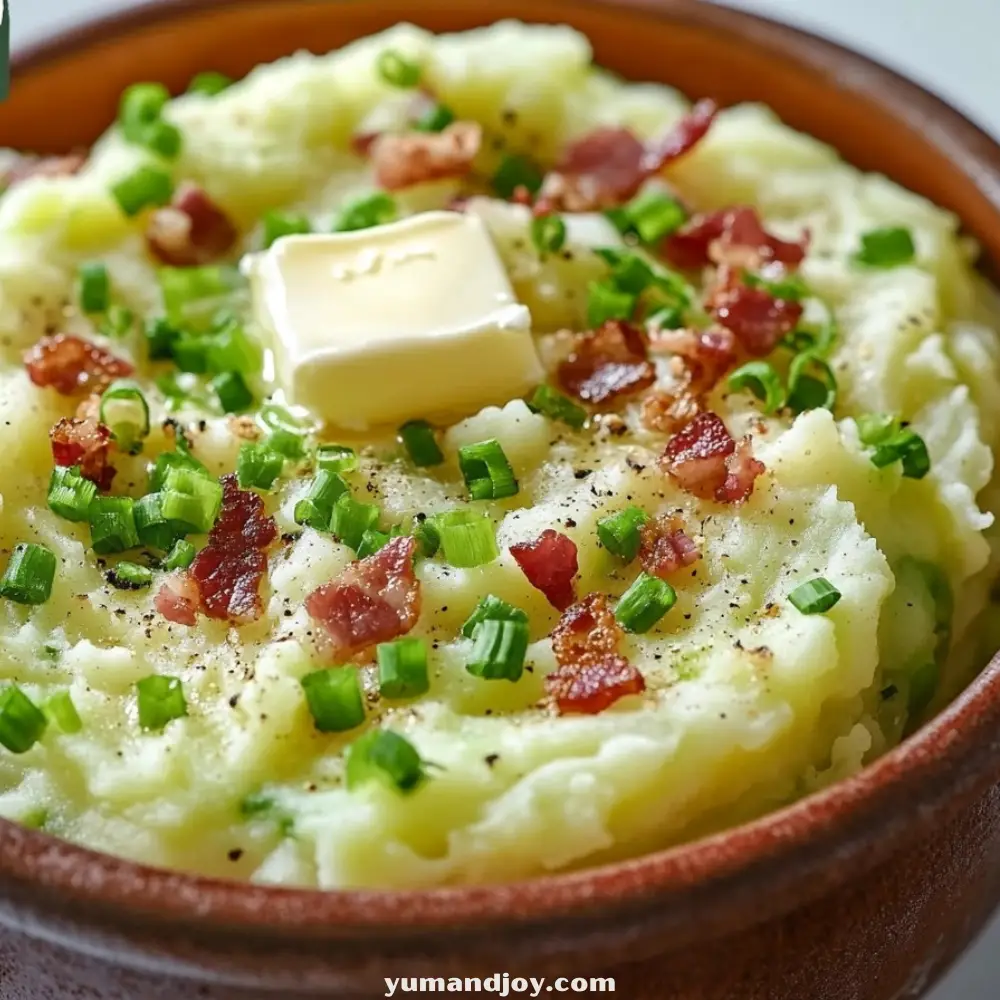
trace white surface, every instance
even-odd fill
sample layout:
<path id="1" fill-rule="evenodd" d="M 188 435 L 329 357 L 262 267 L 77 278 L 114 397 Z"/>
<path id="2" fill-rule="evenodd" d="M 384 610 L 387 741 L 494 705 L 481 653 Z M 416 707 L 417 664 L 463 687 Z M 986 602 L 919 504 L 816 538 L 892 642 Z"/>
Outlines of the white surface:
<path id="1" fill-rule="evenodd" d="M 731 5 L 754 10 L 819 32 L 872 55 L 923 83 L 969 114 L 1000 138 L 1000 59 L 996 50 L 1000 33 L 1000 0 L 727 0 Z M 16 50 L 70 23 L 132 5 L 132 0 L 11 0 L 12 44 Z M 1000 919 L 996 920 L 985 936 L 927 1000 L 995 1000 L 1000 994 Z"/>

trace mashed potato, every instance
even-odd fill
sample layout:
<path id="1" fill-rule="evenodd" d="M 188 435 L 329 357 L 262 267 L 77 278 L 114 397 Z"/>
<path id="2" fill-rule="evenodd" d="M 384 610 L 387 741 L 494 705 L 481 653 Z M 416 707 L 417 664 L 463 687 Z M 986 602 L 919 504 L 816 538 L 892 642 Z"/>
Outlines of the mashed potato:
<path id="1" fill-rule="evenodd" d="M 78 333 L 133 361 L 152 414 L 141 454 L 116 454 L 112 494 L 144 496 L 147 463 L 174 447 L 174 419 L 213 476 L 233 471 L 250 422 L 222 414 L 200 374 L 178 376 L 170 362 L 149 362 L 140 322 L 163 313 L 156 263 L 142 240 L 149 212 L 126 217 L 110 189 L 153 156 L 113 127 L 76 176 L 25 179 L 0 199 L 0 496 L 0 549 L 36 542 L 57 557 L 51 596 L 37 607 L 0 599 L 0 676 L 40 706 L 68 692 L 81 725 L 60 725 L 58 712 L 26 753 L 0 752 L 0 814 L 94 848 L 168 867 L 289 885 L 415 887 L 512 879 L 639 854 L 751 818 L 857 771 L 954 694 L 992 651 L 979 623 L 995 575 L 993 458 L 1000 433 L 997 300 L 972 269 L 974 253 L 952 216 L 879 176 L 860 174 L 828 147 L 783 125 L 765 107 L 744 105 L 722 111 L 703 140 L 650 185 L 667 185 L 695 212 L 752 204 L 776 237 L 812 240 L 799 273 L 807 288 L 805 326 L 838 330 L 829 361 L 837 403 L 766 415 L 761 400 L 720 380 L 709 400 L 735 438 L 747 433 L 764 469 L 746 503 L 722 504 L 686 493 L 658 464 L 667 436 L 643 427 L 636 397 L 577 431 L 514 400 L 441 429 L 442 466 L 414 468 L 390 432 L 361 439 L 319 434 L 359 449 L 360 467 L 344 474 L 356 496 L 379 504 L 382 530 L 460 507 L 485 511 L 496 527 L 500 558 L 473 568 L 455 568 L 439 555 L 417 562 L 423 609 L 409 635 L 426 640 L 430 691 L 410 700 L 382 700 L 371 656 L 361 658 L 367 722 L 345 733 L 318 732 L 300 680 L 331 663 L 303 600 L 344 571 L 356 554 L 331 533 L 295 524 L 295 507 L 310 482 L 308 462 L 288 463 L 275 489 L 262 495 L 284 538 L 270 550 L 260 620 L 238 627 L 202 616 L 194 628 L 168 621 L 157 608 L 162 552 L 96 556 L 87 524 L 65 520 L 49 509 L 50 428 L 81 402 L 30 382 L 21 355 L 47 333 Z M 161 112 L 184 139 L 178 157 L 156 165 L 201 186 L 239 228 L 238 252 L 260 249 L 265 211 L 302 213 L 317 231 L 329 231 L 344 204 L 375 189 L 370 162 L 352 147 L 352 137 L 402 99 L 375 71 L 378 55 L 392 49 L 421 66 L 426 86 L 459 120 L 480 122 L 486 135 L 472 181 L 441 179 L 395 193 L 401 214 L 445 207 L 464 194 L 488 225 L 550 367 L 565 353 L 566 330 L 586 330 L 587 285 L 608 273 L 594 246 L 623 236 L 570 223 L 564 253 L 537 252 L 527 209 L 492 196 L 487 182 L 507 153 L 523 153 L 548 170 L 568 142 L 601 126 L 626 126 L 644 140 L 664 133 L 689 111 L 672 89 L 623 82 L 593 67 L 588 40 L 568 28 L 504 25 L 438 38 L 406 25 L 323 57 L 299 54 L 257 70 L 222 93 L 181 95 Z M 595 714 L 556 711 L 545 684 L 556 665 L 550 634 L 560 617 L 508 550 L 553 528 L 576 543 L 576 594 L 622 595 L 638 572 L 599 544 L 597 521 L 630 505 L 680 517 L 702 558 L 671 576 L 677 604 L 647 631 L 626 633 L 618 650 L 643 676 L 646 688 Z M 524 610 L 530 627 L 527 667 L 515 683 L 472 676 L 463 624 L 486 593 Z M 344 756 L 363 732 L 394 731 L 426 761 L 425 780 L 406 793 L 381 780 L 347 787 Z M 495 438 L 521 483 L 515 498 L 470 502 L 455 458 L 458 447 Z M 898 460 L 877 468 L 859 430 L 871 414 L 894 414 L 926 444 L 931 471 L 911 478 Z M 106 338 L 108 318 L 78 308 L 78 266 L 98 259 L 107 267 L 115 305 L 139 318 L 124 334 Z M 188 711 L 161 728 L 140 725 L 136 683 L 157 673 L 180 678 Z M 866 233 L 905 228 L 916 252 L 896 267 L 864 267 L 854 259 Z M 824 613 L 802 614 L 787 595 L 820 577 L 841 595 Z M 120 558 L 154 568 L 152 585 L 123 591 L 105 576 Z M 660 387 L 673 379 L 669 356 L 656 359 Z M 249 380 L 259 402 L 269 389 L 264 375 Z M 777 350 L 772 360 L 781 378 L 791 354 Z M 245 309 L 238 293 L 223 304 Z"/>

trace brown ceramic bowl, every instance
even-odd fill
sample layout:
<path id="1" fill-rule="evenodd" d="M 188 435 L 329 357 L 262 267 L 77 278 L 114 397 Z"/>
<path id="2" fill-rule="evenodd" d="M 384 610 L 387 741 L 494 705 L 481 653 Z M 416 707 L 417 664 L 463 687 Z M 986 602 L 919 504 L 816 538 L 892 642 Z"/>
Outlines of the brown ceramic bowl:
<path id="1" fill-rule="evenodd" d="M 384 978 L 490 975 L 568 977 L 615 976 L 618 994 L 633 1000 L 896 1000 L 919 996 L 967 944 L 1000 898 L 1000 657 L 953 705 L 907 742 L 855 778 L 762 820 L 700 842 L 625 863 L 512 885 L 417 892 L 316 892 L 254 887 L 140 867 L 0 821 L 0 995 L 4 1000 L 194 998 L 378 997 L 386 993 Z M 986 249 L 987 263 L 1000 263 L 1000 148 L 936 98 L 859 56 L 795 30 L 693 0 L 357 0 L 164 0 L 64 36 L 17 59 L 11 97 L 0 109 L 0 144 L 56 153 L 89 142 L 111 121 L 120 89 L 136 79 L 160 79 L 177 88 L 204 67 L 237 74 L 300 47 L 323 51 L 406 18 L 435 30 L 465 29 L 502 17 L 573 24 L 591 36 L 599 62 L 639 80 L 661 80 L 726 103 L 749 99 L 767 101 L 786 121 L 836 145 L 850 161 L 885 173 L 957 212 Z"/>

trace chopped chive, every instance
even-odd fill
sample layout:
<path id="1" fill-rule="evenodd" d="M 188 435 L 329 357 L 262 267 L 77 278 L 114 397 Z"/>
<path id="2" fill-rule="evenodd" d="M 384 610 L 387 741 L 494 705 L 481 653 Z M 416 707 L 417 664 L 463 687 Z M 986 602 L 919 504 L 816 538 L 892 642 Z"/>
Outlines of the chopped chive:
<path id="1" fill-rule="evenodd" d="M 376 61 L 376 68 L 379 75 L 384 81 L 392 86 L 403 89 L 413 89 L 420 83 L 422 72 L 419 64 L 407 58 L 397 50 L 387 49 L 380 53 Z"/>
<path id="2" fill-rule="evenodd" d="M 81 476 L 79 466 L 67 467 L 55 466 L 51 474 L 48 492 L 48 505 L 57 515 L 71 521 L 77 522 L 86 521 L 91 503 L 97 494 L 97 487 L 93 482 Z"/>
<path id="3" fill-rule="evenodd" d="M 743 281 L 748 287 L 763 289 L 776 299 L 798 302 L 810 295 L 810 290 L 803 277 L 797 274 L 790 274 L 778 279 L 770 279 L 764 276 L 746 272 L 743 276 Z"/>
<path id="4" fill-rule="evenodd" d="M 253 395 L 242 375 L 236 371 L 228 371 L 214 377 L 210 383 L 224 412 L 229 413 L 236 413 L 244 411 L 250 407 L 254 399 Z"/>
<path id="5" fill-rule="evenodd" d="M 264 249 L 269 248 L 279 239 L 286 236 L 312 233 L 312 227 L 308 218 L 304 214 L 279 211 L 267 211 L 262 218 Z"/>
<path id="6" fill-rule="evenodd" d="M 921 437 L 908 428 L 902 427 L 897 418 L 890 415 L 870 414 L 858 418 L 857 422 L 861 443 L 874 448 L 871 458 L 872 465 L 880 469 L 898 461 L 902 462 L 902 473 L 906 478 L 921 479 L 930 471 L 930 457 L 925 443 Z"/>
<path id="7" fill-rule="evenodd" d="M 306 443 L 304 435 L 281 428 L 275 428 L 269 435 L 265 442 L 269 448 L 288 459 L 295 460 L 303 458 L 306 454 Z"/>
<path id="8" fill-rule="evenodd" d="M 684 327 L 685 323 L 683 310 L 676 306 L 665 306 L 656 310 L 645 319 L 646 324 L 650 327 L 658 329 L 679 329 Z"/>
<path id="9" fill-rule="evenodd" d="M 118 339 L 128 336 L 133 330 L 135 323 L 135 315 L 132 310 L 118 304 L 112 304 L 102 319 L 99 325 L 99 332 L 103 335 L 113 339 Z"/>
<path id="10" fill-rule="evenodd" d="M 67 734 L 74 734 L 81 731 L 83 724 L 69 691 L 64 690 L 53 695 L 44 702 L 42 709 L 47 718 L 55 723 L 61 731 Z"/>
<path id="11" fill-rule="evenodd" d="M 588 284 L 587 322 L 589 327 L 596 329 L 609 320 L 619 319 L 626 320 L 630 319 L 635 310 L 637 299 L 635 295 L 620 290 L 609 282 L 593 281 Z"/>
<path id="12" fill-rule="evenodd" d="M 208 370 L 208 352 L 209 344 L 207 338 L 186 333 L 182 333 L 174 342 L 172 346 L 172 359 L 180 371 L 195 374 L 205 374 Z"/>
<path id="13" fill-rule="evenodd" d="M 635 559 L 638 553 L 641 539 L 640 534 L 642 526 L 650 519 L 647 513 L 636 506 L 629 506 L 620 511 L 602 518 L 597 523 L 597 535 L 604 548 L 627 563 Z"/>
<path id="14" fill-rule="evenodd" d="M 236 372 L 246 376 L 257 374 L 261 370 L 263 356 L 261 346 L 258 342 L 247 334 L 243 326 L 233 318 L 205 340 L 206 347 L 205 360 L 208 371 L 219 374 Z"/>
<path id="15" fill-rule="evenodd" d="M 161 206 L 167 204 L 172 196 L 174 184 L 170 174 L 163 170 L 152 166 L 142 166 L 129 175 L 121 179 L 111 187 L 111 192 L 124 214 L 130 217 L 137 215 L 142 209 L 153 206 Z"/>
<path id="16" fill-rule="evenodd" d="M 163 84 L 152 82 L 143 82 L 131 85 L 123 91 L 119 104 L 118 120 L 126 135 L 131 131 L 137 130 L 159 120 L 163 109 L 170 99 L 170 93 Z"/>
<path id="17" fill-rule="evenodd" d="M 615 613 L 615 617 L 621 626 L 629 632 L 638 633 L 648 632 L 675 604 L 676 594 L 671 585 L 665 581 L 642 572 L 619 600 Z"/>
<path id="18" fill-rule="evenodd" d="M 764 402 L 764 413 L 770 414 L 781 408 L 784 402 L 785 394 L 778 374 L 770 363 L 763 361 L 750 361 L 735 370 L 728 377 L 729 390 L 735 392 L 749 390 L 755 397 Z"/>
<path id="19" fill-rule="evenodd" d="M 611 268 L 611 284 L 617 291 L 629 293 L 637 296 L 653 284 L 656 276 L 650 264 L 637 254 L 615 248 L 595 249 L 595 253 L 607 262 Z"/>
<path id="20" fill-rule="evenodd" d="M 205 466 L 199 461 L 189 454 L 178 451 L 161 453 L 149 468 L 149 492 L 160 492 L 164 487 L 171 471 L 175 469 L 185 469 L 210 478 L 210 474 Z M 183 435 L 178 434 L 178 446 L 183 439 Z"/>
<path id="21" fill-rule="evenodd" d="M 799 611 L 804 614 L 813 614 L 824 613 L 836 605 L 843 595 L 823 577 L 817 577 L 798 586 L 788 594 L 788 600 Z"/>
<path id="22" fill-rule="evenodd" d="M 216 480 L 193 468 L 176 465 L 167 473 L 163 488 L 162 511 L 164 516 L 184 531 L 204 533 L 211 529 L 220 512 L 222 503 L 222 487 Z"/>
<path id="23" fill-rule="evenodd" d="M 415 791 L 426 779 L 425 763 L 411 743 L 391 730 L 375 729 L 363 735 L 347 748 L 345 776 L 347 790 L 354 790 L 370 782 L 377 781 L 388 784 L 398 792 L 405 794 Z"/>
<path id="24" fill-rule="evenodd" d="M 533 218 L 531 225 L 531 237 L 535 248 L 539 254 L 554 253 L 560 250 L 564 246 L 567 233 L 566 226 L 561 216 L 553 214 Z"/>
<path id="25" fill-rule="evenodd" d="M 152 675 L 136 682 L 138 716 L 140 727 L 145 730 L 158 731 L 163 729 L 172 721 L 186 716 L 188 712 L 182 682 L 179 678 L 167 675 Z"/>
<path id="26" fill-rule="evenodd" d="M 173 160 L 177 158 L 181 150 L 183 141 L 181 132 L 175 125 L 165 120 L 161 119 L 145 126 L 133 132 L 131 140 L 134 144 L 142 146 L 166 160 Z"/>
<path id="27" fill-rule="evenodd" d="M 540 168 L 531 160 L 519 154 L 506 154 L 492 178 L 492 184 L 499 197 L 509 201 L 518 189 L 523 187 L 532 195 L 536 194 L 542 185 L 544 175 Z"/>
<path id="28" fill-rule="evenodd" d="M 215 96 L 232 86 L 234 79 L 222 73 L 214 71 L 205 71 L 197 74 L 191 79 L 187 89 L 187 93 L 198 93 L 207 96 Z"/>
<path id="29" fill-rule="evenodd" d="M 310 485 L 308 493 L 296 503 L 293 514 L 296 523 L 311 527 L 320 531 L 330 531 L 334 507 L 340 497 L 347 494 L 348 485 L 338 474 L 321 469 L 317 471 Z"/>
<path id="30" fill-rule="evenodd" d="M 107 571 L 106 578 L 109 583 L 118 590 L 139 590 L 148 587 L 152 584 L 153 575 L 151 570 L 145 566 L 123 560 Z"/>
<path id="31" fill-rule="evenodd" d="M 103 555 L 121 552 L 139 545 L 139 540 L 134 515 L 134 501 L 128 497 L 97 496 L 92 502 L 88 514 L 91 532 L 91 546 L 97 555 Z"/>
<path id="32" fill-rule="evenodd" d="M 512 468 L 499 442 L 495 438 L 460 447 L 458 453 L 459 466 L 469 490 L 471 498 L 478 500 L 491 499 L 495 500 L 507 498 L 517 494 L 520 489 Z"/>
<path id="33" fill-rule="evenodd" d="M 444 461 L 444 457 L 437 442 L 434 430 L 428 422 L 423 420 L 412 420 L 400 426 L 398 434 L 414 465 L 421 467 L 427 467 L 437 465 Z"/>
<path id="34" fill-rule="evenodd" d="M 507 680 L 515 683 L 522 676 L 529 635 L 528 624 L 524 621 L 513 619 L 486 619 L 475 626 L 473 634 L 473 647 L 466 668 L 469 673 L 485 680 Z"/>
<path id="35" fill-rule="evenodd" d="M 32 543 L 18 543 L 14 548 L 5 571 L 0 581 L 0 597 L 22 604 L 31 605 L 42 605 L 50 598 L 56 569 L 56 557 L 51 551 L 40 545 Z"/>
<path id="36" fill-rule="evenodd" d="M 163 360 L 171 358 L 174 344 L 181 334 L 165 317 L 156 317 L 148 320 L 144 326 L 143 334 L 146 342 L 149 360 Z"/>
<path id="37" fill-rule="evenodd" d="M 349 203 L 341 212 L 334 227 L 334 231 L 345 232 L 362 230 L 392 222 L 397 218 L 398 210 L 395 200 L 383 191 Z"/>
<path id="38" fill-rule="evenodd" d="M 365 532 L 374 527 L 379 519 L 379 509 L 377 505 L 358 502 L 345 492 L 339 498 L 334 505 L 329 529 L 343 543 L 356 550 L 361 544 Z"/>
<path id="39" fill-rule="evenodd" d="M 0 691 L 0 744 L 12 753 L 19 754 L 27 752 L 40 740 L 48 724 L 45 715 L 23 691 L 14 683 Z"/>
<path id="40" fill-rule="evenodd" d="M 339 473 L 352 471 L 358 468 L 359 462 L 357 454 L 354 449 L 347 446 L 334 444 L 325 444 L 317 447 L 314 458 L 317 468 Z"/>
<path id="41" fill-rule="evenodd" d="M 357 667 L 346 666 L 319 670 L 303 676 L 300 682 L 305 694 L 308 707 L 317 729 L 321 732 L 343 732 L 357 727 L 365 721 L 365 711 Z"/>
<path id="42" fill-rule="evenodd" d="M 455 568 L 473 568 L 493 562 L 499 555 L 494 526 L 487 516 L 463 510 L 438 515 L 435 519 L 434 526 L 437 530 L 445 559 Z"/>
<path id="43" fill-rule="evenodd" d="M 102 393 L 99 411 L 100 422 L 109 428 L 120 450 L 134 454 L 141 449 L 143 440 L 148 436 L 150 429 L 150 417 L 148 403 L 143 392 L 136 382 L 125 379 L 117 379 Z"/>
<path id="44" fill-rule="evenodd" d="M 101 262 L 85 262 L 79 266 L 78 273 L 80 307 L 84 313 L 100 313 L 105 311 L 110 303 L 110 280 L 106 266 Z"/>
<path id="45" fill-rule="evenodd" d="M 413 128 L 417 131 L 433 133 L 441 132 L 455 121 L 455 116 L 451 109 L 441 103 L 436 103 L 424 113 L 413 123 Z"/>
<path id="46" fill-rule="evenodd" d="M 429 691 L 427 652 L 425 641 L 417 638 L 405 638 L 392 642 L 379 644 L 376 649 L 380 692 L 384 698 L 399 699 L 416 697 Z"/>
<path id="47" fill-rule="evenodd" d="M 236 467 L 237 481 L 242 488 L 255 488 L 269 491 L 283 471 L 285 457 L 262 442 L 243 442 L 237 457 Z"/>
<path id="48" fill-rule="evenodd" d="M 650 244 L 657 243 L 681 227 L 687 219 L 687 213 L 679 201 L 661 192 L 650 191 L 638 195 L 624 206 L 624 217 L 628 227 L 623 232 L 634 231 L 643 243 Z"/>
<path id="49" fill-rule="evenodd" d="M 193 267 L 163 267 L 158 269 L 157 278 L 163 300 L 167 318 L 172 323 L 182 327 L 202 329 L 211 326 L 220 305 L 246 282 L 236 267 L 225 265 L 206 265 Z"/>
<path id="50" fill-rule="evenodd" d="M 374 554 L 386 545 L 392 536 L 385 532 L 370 528 L 364 532 L 356 552 L 357 559 L 362 559 Z"/>
<path id="51" fill-rule="evenodd" d="M 417 540 L 420 555 L 425 558 L 432 558 L 440 548 L 440 532 L 432 519 L 418 517 L 412 531 L 412 536 Z"/>
<path id="52" fill-rule="evenodd" d="M 170 550 L 163 562 L 163 568 L 169 571 L 188 568 L 192 563 L 196 554 L 195 546 L 186 539 L 178 539 Z"/>
<path id="53" fill-rule="evenodd" d="M 568 397 L 547 385 L 543 384 L 537 387 L 526 403 L 533 412 L 542 414 L 550 419 L 561 421 L 576 429 L 582 428 L 588 416 L 587 411 Z"/>
<path id="54" fill-rule="evenodd" d="M 476 627 L 481 623 L 488 620 L 507 620 L 528 622 L 528 616 L 526 612 L 492 594 L 488 594 L 480 600 L 471 615 L 462 626 L 461 633 L 464 637 L 469 638 L 473 636 Z"/>
<path id="55" fill-rule="evenodd" d="M 169 521 L 163 512 L 163 493 L 153 491 L 135 502 L 133 509 L 134 520 L 139 541 L 142 545 L 157 549 L 168 550 L 178 538 L 179 532 L 176 525 Z"/>
<path id="56" fill-rule="evenodd" d="M 891 268 L 912 262 L 916 254 L 916 247 L 910 230 L 904 227 L 888 227 L 868 231 L 861 236 L 861 246 L 854 256 L 856 263 L 871 267 Z"/>
<path id="57" fill-rule="evenodd" d="M 811 352 L 803 352 L 793 359 L 789 369 L 786 405 L 796 414 L 812 409 L 822 408 L 833 409 L 837 394 L 837 386 L 836 379 L 829 364 L 819 356 Z M 807 374 L 810 369 L 816 374 Z"/>

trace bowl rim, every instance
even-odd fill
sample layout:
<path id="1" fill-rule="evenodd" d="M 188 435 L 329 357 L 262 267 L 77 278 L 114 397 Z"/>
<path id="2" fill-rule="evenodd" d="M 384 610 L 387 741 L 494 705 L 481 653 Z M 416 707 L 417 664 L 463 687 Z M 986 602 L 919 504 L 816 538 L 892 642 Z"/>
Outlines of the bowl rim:
<path id="1" fill-rule="evenodd" d="M 194 931 L 222 918 L 228 926 L 333 936 L 349 930 L 470 928 L 608 911 L 608 907 L 641 906 L 668 897 L 689 916 L 718 904 L 720 897 L 746 896 L 766 878 L 777 896 L 802 902 L 802 879 L 812 879 L 814 894 L 874 865 L 918 826 L 925 827 L 994 783 L 1000 771 L 1000 652 L 947 707 L 906 740 L 855 775 L 751 822 L 687 843 L 613 863 L 504 883 L 417 889 L 305 889 L 256 884 L 149 866 L 95 851 L 0 818 L 0 884 L 37 890 L 44 896 L 182 924 Z M 1000 144 L 943 99 L 872 58 L 812 32 L 744 10 L 698 0 L 556 0 L 570 12 L 574 6 L 627 8 L 629 15 L 688 22 L 744 36 L 752 44 L 769 46 L 786 56 L 803 45 L 825 65 L 841 68 L 833 84 L 861 92 L 905 125 L 934 119 L 938 147 L 960 159 L 965 174 L 1000 211 Z M 79 49 L 118 39 L 148 25 L 228 7 L 266 5 L 269 0 L 145 0 L 133 7 L 81 22 L 25 47 L 10 59 L 13 81 Z M 832 853 L 837 854 L 836 874 L 828 871 Z"/>

